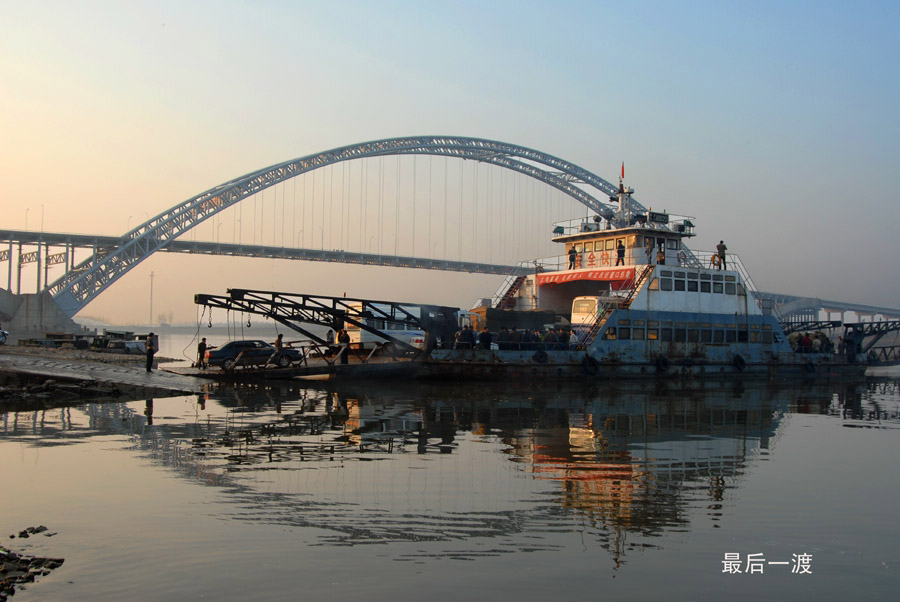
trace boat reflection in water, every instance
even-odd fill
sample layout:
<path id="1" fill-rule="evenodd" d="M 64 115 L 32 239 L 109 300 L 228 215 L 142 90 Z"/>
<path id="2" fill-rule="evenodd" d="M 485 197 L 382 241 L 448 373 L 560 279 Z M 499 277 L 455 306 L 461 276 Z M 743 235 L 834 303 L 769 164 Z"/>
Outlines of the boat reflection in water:
<path id="1" fill-rule="evenodd" d="M 297 594 L 299 574 L 323 577 L 301 582 L 310 599 L 326 599 L 340 583 L 343 600 L 413 599 L 449 588 L 467 598 L 501 584 L 505 594 L 518 600 L 559 599 L 555 587 L 564 571 L 567 600 L 595 593 L 601 579 L 614 578 L 618 598 L 652 599 L 664 588 L 674 599 L 705 599 L 711 591 L 733 599 L 798 598 L 812 586 L 829 600 L 863 589 L 887 600 L 896 589 L 889 567 L 899 548 L 890 524 L 900 493 L 895 457 L 900 392 L 897 381 L 808 386 L 804 389 L 703 381 L 690 388 L 657 379 L 613 385 L 555 383 L 535 386 L 438 384 L 390 385 L 373 383 L 333 388 L 305 388 L 295 383 L 222 390 L 209 396 L 146 400 L 7 414 L 0 417 L 0 455 L 7 480 L 19 486 L 0 500 L 8 524 L 42 522 L 61 534 L 47 543 L 75 578 L 37 583 L 42 600 L 139 598 L 152 589 L 154 599 L 191 599 L 206 596 L 281 600 Z M 813 554 L 813 577 L 796 577 L 788 567 L 772 565 L 763 578 L 721 574 L 724 553 L 757 554 L 783 564 L 797 554 Z"/>
<path id="2" fill-rule="evenodd" d="M 847 386 L 835 396 L 832 388 L 805 390 L 745 386 L 738 382 L 698 384 L 702 388 L 686 390 L 661 382 L 642 387 L 635 383 L 617 388 L 557 384 L 541 387 L 418 385 L 409 388 L 371 383 L 337 389 L 304 389 L 285 384 L 246 390 L 231 389 L 192 403 L 193 420 L 153 418 L 122 405 L 90 405 L 91 427 L 131 433 L 135 448 L 193 481 L 229 488 L 233 519 L 326 529 L 319 541 L 343 545 L 396 541 L 460 541 L 489 537 L 503 540 L 491 553 L 554 548 L 556 530 L 572 531 L 573 523 L 612 553 L 617 564 L 626 552 L 625 533 L 657 536 L 669 530 L 683 531 L 699 516 L 718 522 L 727 489 L 738 487 L 749 465 L 769 448 L 787 412 L 825 413 L 845 397 L 859 401 L 863 385 Z M 448 554 L 457 557 L 486 554 L 457 544 Z M 644 539 L 640 547 L 660 545 Z"/>

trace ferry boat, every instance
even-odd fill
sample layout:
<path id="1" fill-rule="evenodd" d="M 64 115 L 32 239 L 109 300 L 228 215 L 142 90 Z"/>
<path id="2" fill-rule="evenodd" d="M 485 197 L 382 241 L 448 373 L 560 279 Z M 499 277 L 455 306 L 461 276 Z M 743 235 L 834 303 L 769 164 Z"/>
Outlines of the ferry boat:
<path id="1" fill-rule="evenodd" d="M 499 343 L 499 349 L 433 349 L 423 368 L 423 376 L 446 376 L 454 374 L 479 377 L 542 375 L 566 378 L 585 375 L 607 377 L 734 375 L 763 375 L 769 377 L 800 375 L 822 377 L 865 373 L 866 358 L 832 352 L 799 353 L 794 350 L 770 304 L 757 302 L 751 279 L 737 257 L 724 250 L 694 254 L 685 242 L 695 235 L 694 218 L 645 209 L 631 197 L 634 191 L 620 180 L 618 195 L 609 198 L 617 206 L 593 217 L 555 224 L 553 241 L 564 245 L 565 253 L 558 258 L 534 261 L 534 273 L 508 278 L 490 305 L 494 308 L 513 311 L 549 310 L 570 320 L 571 337 L 565 344 Z"/>

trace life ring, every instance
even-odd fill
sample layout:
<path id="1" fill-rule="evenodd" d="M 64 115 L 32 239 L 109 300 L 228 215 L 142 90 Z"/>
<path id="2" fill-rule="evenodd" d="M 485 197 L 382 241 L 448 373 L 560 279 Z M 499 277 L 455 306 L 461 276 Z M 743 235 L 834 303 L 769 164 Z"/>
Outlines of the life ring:
<path id="1" fill-rule="evenodd" d="M 541 364 L 545 363 L 549 360 L 547 353 L 543 350 L 537 350 L 532 356 L 532 360 L 537 363 L 541 363 Z"/>
<path id="2" fill-rule="evenodd" d="M 657 371 L 663 373 L 668 371 L 670 367 L 669 359 L 664 356 L 658 356 L 655 363 Z"/>
<path id="3" fill-rule="evenodd" d="M 599 370 L 599 362 L 595 358 L 591 356 L 586 354 L 582 361 L 582 367 L 584 371 L 587 375 L 593 376 L 598 374 Z"/>
<path id="4" fill-rule="evenodd" d="M 607 251 L 603 251 L 601 255 L 602 265 L 609 266 L 610 264 L 610 255 Z"/>
<path id="5" fill-rule="evenodd" d="M 721 260 L 720 256 L 716 255 L 712 255 L 711 258 L 710 262 L 713 267 L 719 267 L 721 264 Z"/>
<path id="6" fill-rule="evenodd" d="M 741 355 L 735 355 L 733 359 L 733 364 L 736 369 L 740 372 L 744 370 L 746 366 L 746 362 Z"/>

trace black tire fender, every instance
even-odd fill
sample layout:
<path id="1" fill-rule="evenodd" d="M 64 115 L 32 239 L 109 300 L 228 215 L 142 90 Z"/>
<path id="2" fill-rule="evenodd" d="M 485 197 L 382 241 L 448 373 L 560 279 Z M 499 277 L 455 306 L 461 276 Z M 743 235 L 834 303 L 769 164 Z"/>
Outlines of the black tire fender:
<path id="1" fill-rule="evenodd" d="M 733 364 L 736 369 L 740 372 L 744 371 L 746 364 L 746 360 L 740 355 L 738 354 L 733 357 Z"/>
<path id="2" fill-rule="evenodd" d="M 658 356 L 655 363 L 657 371 L 662 373 L 667 372 L 670 368 L 670 363 L 667 357 L 663 356 Z"/>
<path id="3" fill-rule="evenodd" d="M 547 353 L 543 350 L 537 350 L 532 356 L 532 360 L 537 363 L 541 363 L 541 364 L 545 363 L 549 360 Z"/>
<path id="4" fill-rule="evenodd" d="M 591 376 L 598 374 L 599 370 L 599 362 L 593 357 L 589 355 L 585 354 L 585 355 L 582 361 L 582 367 L 585 373 Z"/>

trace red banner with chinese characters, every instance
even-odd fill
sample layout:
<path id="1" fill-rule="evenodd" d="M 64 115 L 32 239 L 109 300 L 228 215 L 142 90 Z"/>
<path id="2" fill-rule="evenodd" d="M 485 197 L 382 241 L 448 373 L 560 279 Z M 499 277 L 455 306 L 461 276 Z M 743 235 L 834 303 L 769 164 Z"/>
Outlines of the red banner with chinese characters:
<path id="1" fill-rule="evenodd" d="M 539 286 L 556 284 L 568 282 L 584 280 L 603 281 L 625 281 L 634 279 L 635 270 L 632 266 L 631 268 L 609 269 L 595 269 L 559 272 L 537 274 L 537 283 Z"/>

